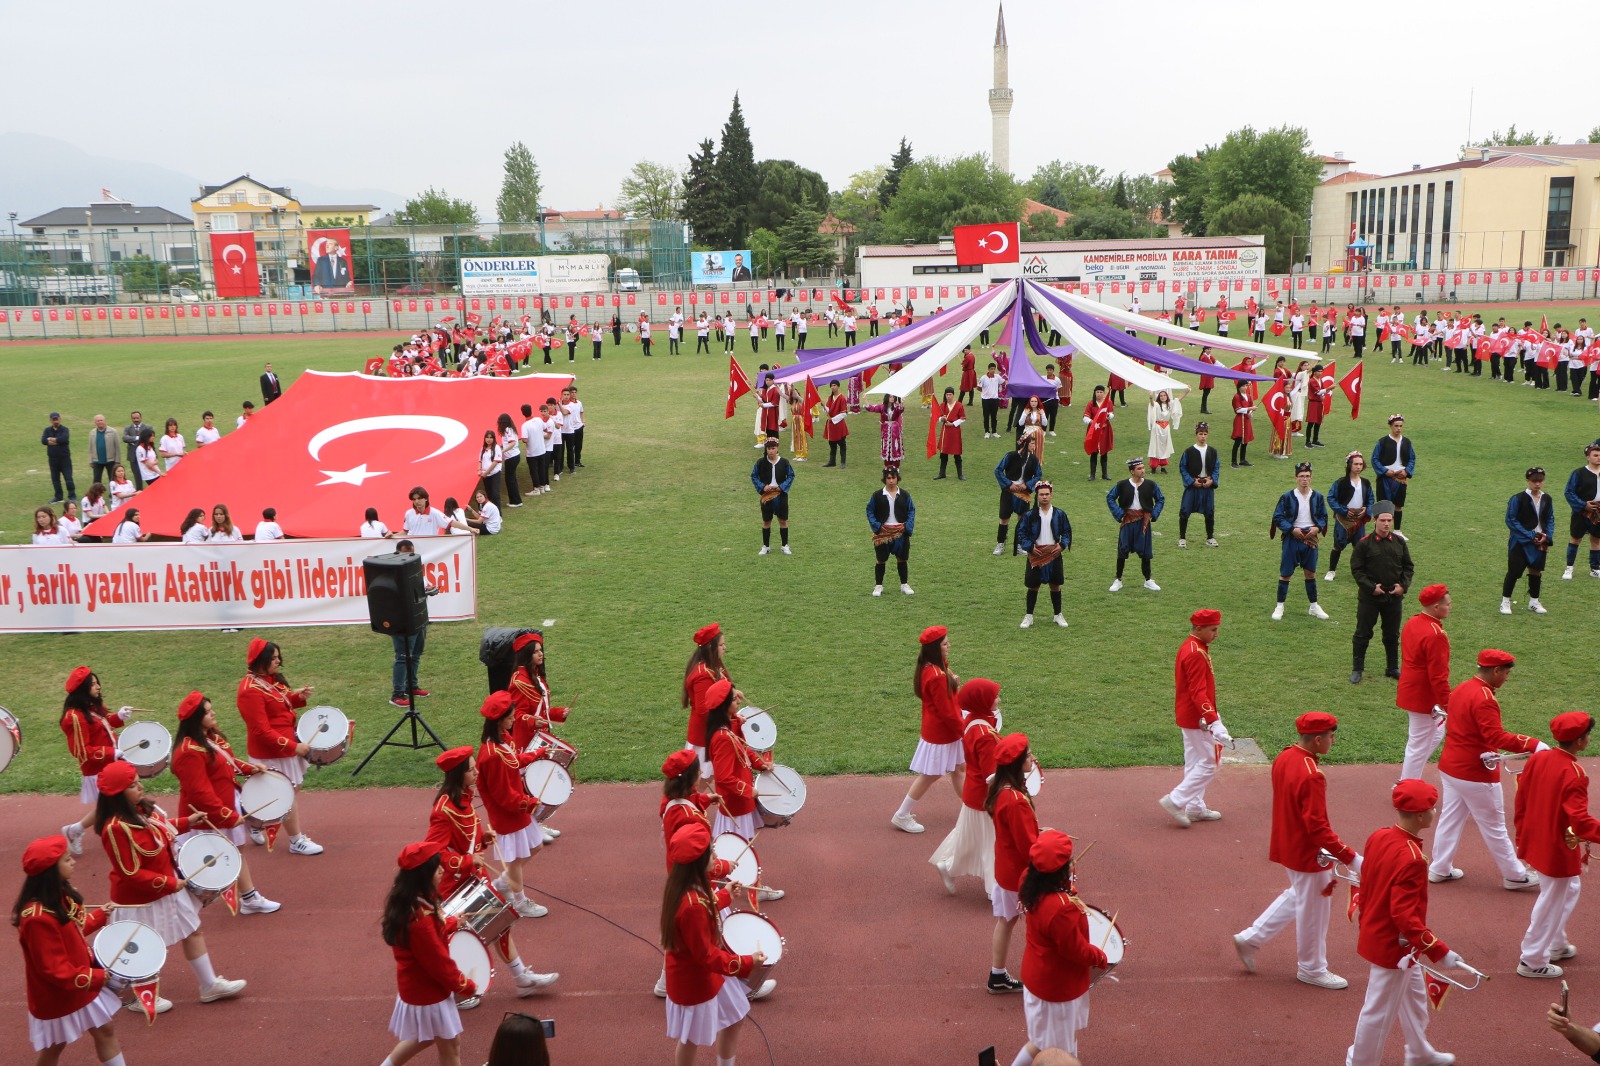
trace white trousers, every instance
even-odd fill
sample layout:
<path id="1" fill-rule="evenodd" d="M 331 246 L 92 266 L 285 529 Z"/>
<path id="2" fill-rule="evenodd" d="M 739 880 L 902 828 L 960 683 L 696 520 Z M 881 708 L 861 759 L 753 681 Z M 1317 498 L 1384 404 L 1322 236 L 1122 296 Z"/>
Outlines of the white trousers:
<path id="1" fill-rule="evenodd" d="M 1504 880 L 1521 880 L 1528 872 L 1517 856 L 1507 830 L 1502 786 L 1500 782 L 1466 781 L 1441 773 L 1441 793 L 1440 814 L 1434 836 L 1434 851 L 1429 873 L 1446 876 L 1452 868 L 1452 859 L 1468 819 L 1474 821 Z"/>
<path id="2" fill-rule="evenodd" d="M 1353 1043 L 1347 1050 L 1346 1066 L 1381 1066 L 1384 1046 L 1398 1016 L 1404 1039 L 1407 1062 L 1435 1057 L 1438 1053 L 1426 1038 L 1429 1010 L 1423 971 L 1418 965 L 1403 970 L 1371 965 L 1366 998 L 1359 1016 Z"/>
<path id="3" fill-rule="evenodd" d="M 1298 970 L 1310 976 L 1320 976 L 1327 973 L 1326 938 L 1332 903 L 1331 895 L 1323 895 L 1323 891 L 1332 881 L 1332 874 L 1324 870 L 1314 873 L 1286 870 L 1291 886 L 1280 894 L 1239 937 L 1249 944 L 1260 948 L 1293 922 L 1295 926 Z"/>
<path id="4" fill-rule="evenodd" d="M 1443 739 L 1445 728 L 1444 722 L 1435 720 L 1431 714 L 1423 714 L 1407 711 L 1408 725 L 1408 736 L 1400 779 L 1421 779 L 1428 761 Z"/>
<path id="5" fill-rule="evenodd" d="M 1541 876 L 1538 898 L 1532 910 L 1529 925 L 1521 944 L 1521 962 L 1532 968 L 1543 967 L 1551 961 L 1552 952 L 1562 948 L 1568 943 L 1566 925 L 1578 901 L 1581 890 L 1581 876 L 1551 877 Z"/>
<path id="6" fill-rule="evenodd" d="M 1176 806 L 1187 811 L 1200 811 L 1205 809 L 1204 792 L 1217 773 L 1216 743 L 1208 730 L 1180 728 L 1184 746 L 1184 774 L 1180 783 L 1167 797 Z"/>

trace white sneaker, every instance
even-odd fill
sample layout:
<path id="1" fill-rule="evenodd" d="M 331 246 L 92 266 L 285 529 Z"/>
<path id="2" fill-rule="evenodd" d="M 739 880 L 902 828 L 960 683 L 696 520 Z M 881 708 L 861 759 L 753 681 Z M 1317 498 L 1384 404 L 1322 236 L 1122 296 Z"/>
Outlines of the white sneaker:
<path id="1" fill-rule="evenodd" d="M 1543 978 L 1550 979 L 1563 977 L 1564 970 L 1559 966 L 1550 963 L 1540 967 L 1530 967 L 1526 963 L 1519 961 L 1516 972 L 1520 976 L 1532 978 Z"/>
<path id="2" fill-rule="evenodd" d="M 1502 884 L 1504 889 L 1510 891 L 1517 891 L 1538 888 L 1540 883 L 1539 875 L 1533 869 L 1528 869 L 1524 877 L 1520 879 L 1503 879 Z"/>
<path id="3" fill-rule="evenodd" d="M 1589 576 L 1592 578 L 1600 578 L 1600 569 L 1591 569 L 1589 572 Z"/>
<path id="4" fill-rule="evenodd" d="M 1231 937 L 1237 954 L 1246 971 L 1253 974 L 1257 972 L 1256 960 L 1257 946 L 1250 944 L 1237 934 Z"/>
<path id="5" fill-rule="evenodd" d="M 1222 814 L 1218 811 L 1203 807 L 1196 809 L 1190 809 L 1185 812 L 1191 821 L 1216 821 L 1221 820 Z"/>
<path id="6" fill-rule="evenodd" d="M 512 902 L 513 908 L 519 916 L 529 918 L 538 918 L 547 915 L 549 909 L 525 897 Z"/>
<path id="7" fill-rule="evenodd" d="M 1570 565 L 1565 567 L 1562 576 L 1562 580 L 1572 580 L 1575 567 Z"/>
<path id="8" fill-rule="evenodd" d="M 774 979 L 767 979 L 760 987 L 749 992 L 747 999 L 751 1002 L 766 998 L 774 992 L 777 986 L 777 981 Z"/>
<path id="9" fill-rule="evenodd" d="M 893 825 L 905 832 L 913 834 L 919 834 L 925 831 L 925 827 L 918 823 L 913 815 L 909 814 L 903 815 L 897 813 L 891 820 Z"/>
<path id="10" fill-rule="evenodd" d="M 1143 587 L 1150 591 L 1160 591 L 1160 586 L 1152 579 L 1146 579 L 1143 583 Z"/>
<path id="11" fill-rule="evenodd" d="M 780 550 L 782 554 L 788 555 L 792 555 L 791 549 L 789 545 L 782 545 Z"/>
<path id="12" fill-rule="evenodd" d="M 955 895 L 957 891 L 957 887 L 951 872 L 951 864 L 949 860 L 934 865 L 940 876 L 948 894 Z"/>
<path id="13" fill-rule="evenodd" d="M 514 982 L 519 998 L 524 998 L 553 984 L 559 979 L 560 973 L 541 974 L 528 970 L 522 974 L 515 977 Z M 664 983 L 664 971 L 662 977 Z"/>
<path id="14" fill-rule="evenodd" d="M 1528 601 L 1528 610 L 1534 613 L 1543 615 L 1548 613 L 1538 598 L 1533 598 Z"/>
<path id="15" fill-rule="evenodd" d="M 1335 580 L 1337 575 L 1337 571 L 1329 570 L 1324 576 L 1323 580 L 1330 582 Z"/>
<path id="16" fill-rule="evenodd" d="M 992 554 L 996 556 L 1001 556 L 1004 552 L 1005 546 L 1004 542 L 999 542 L 994 550 Z"/>
<path id="17" fill-rule="evenodd" d="M 169 1012 L 173 1007 L 172 1001 L 158 996 L 156 1000 L 156 1014 L 163 1014 Z M 143 1005 L 136 998 L 124 1005 L 124 1009 L 130 1012 L 143 1015 L 145 1013 Z"/>
<path id="18" fill-rule="evenodd" d="M 1270 618 L 1275 621 L 1283 619 L 1284 608 L 1284 604 L 1280 602 L 1275 605 Z"/>
<path id="19" fill-rule="evenodd" d="M 1181 827 L 1188 828 L 1192 823 L 1187 813 L 1170 800 L 1169 796 L 1162 796 L 1158 801 L 1159 806 L 1175 820 Z"/>
<path id="20" fill-rule="evenodd" d="M 883 587 L 882 585 L 874 585 L 872 592 L 873 597 L 879 597 L 882 595 Z"/>
<path id="21" fill-rule="evenodd" d="M 786 893 L 782 890 L 766 886 L 758 886 L 755 890 L 757 899 L 761 901 L 775 901 L 783 899 Z"/>
<path id="22" fill-rule="evenodd" d="M 1178 548 L 1183 549 L 1187 547 L 1187 543 L 1185 539 L 1180 538 L 1177 545 Z"/>
<path id="23" fill-rule="evenodd" d="M 1428 877 L 1428 881 L 1433 884 L 1444 883 L 1460 879 L 1464 877 L 1464 872 L 1457 868 L 1451 867 L 1445 874 L 1436 874 L 1430 870 Z"/>
<path id="24" fill-rule="evenodd" d="M 252 895 L 241 898 L 239 902 L 239 914 L 262 914 L 273 913 L 281 909 L 281 904 L 270 900 L 257 891 Z"/>
<path id="25" fill-rule="evenodd" d="M 84 829 L 82 825 L 75 822 L 62 827 L 61 831 L 68 841 L 70 853 L 75 856 L 83 855 L 84 849 L 83 841 Z"/>
<path id="26" fill-rule="evenodd" d="M 543 843 L 548 844 L 554 842 L 556 838 L 555 832 L 547 827 L 541 825 L 540 830 Z"/>
<path id="27" fill-rule="evenodd" d="M 770 554 L 770 546 L 763 545 L 758 552 L 758 556 L 764 556 Z"/>
<path id="28" fill-rule="evenodd" d="M 914 595 L 914 591 L 909 584 L 902 583 L 900 588 L 904 595 Z"/>
<path id="29" fill-rule="evenodd" d="M 474 995 L 474 996 L 458 998 L 455 1003 L 458 1010 L 470 1010 L 479 1006 L 482 1001 L 481 996 Z"/>
<path id="30" fill-rule="evenodd" d="M 658 998 L 665 999 L 667 996 L 667 992 L 664 969 L 663 969 L 653 989 L 653 994 Z"/>
<path id="31" fill-rule="evenodd" d="M 1299 982 L 1316 987 L 1334 990 L 1340 990 L 1348 987 L 1348 981 L 1340 976 L 1329 972 L 1318 975 L 1309 974 L 1303 971 L 1297 971 L 1296 978 Z"/>
<path id="32" fill-rule="evenodd" d="M 1217 540 L 1214 538 L 1207 538 L 1205 543 L 1209 547 L 1215 548 L 1219 546 Z"/>
<path id="33" fill-rule="evenodd" d="M 1512 601 L 1509 597 L 1503 597 L 1500 604 L 1499 613 L 1503 615 L 1509 615 L 1513 614 Z"/>
<path id="34" fill-rule="evenodd" d="M 1312 603 L 1308 609 L 1308 614 L 1312 617 L 1321 620 L 1330 620 L 1330 618 L 1318 603 Z"/>
<path id="35" fill-rule="evenodd" d="M 1053 620 L 1059 627 L 1066 628 L 1069 624 L 1062 614 L 1057 614 L 1053 616 Z"/>
<path id="36" fill-rule="evenodd" d="M 1123 581 L 1119 578 L 1114 580 L 1108 591 L 1114 593 L 1120 591 L 1123 587 Z"/>
<path id="37" fill-rule="evenodd" d="M 264 846 L 266 843 L 265 833 L 260 829 L 251 827 L 248 831 L 249 838 L 252 843 L 259 846 Z"/>
<path id="38" fill-rule="evenodd" d="M 291 839 L 289 850 L 291 854 L 313 856 L 323 853 L 324 848 L 307 836 L 303 835 Z"/>
<path id="39" fill-rule="evenodd" d="M 203 1004 L 230 998 L 236 996 L 244 990 L 247 984 L 244 979 L 230 980 L 219 975 L 211 985 L 200 993 L 200 1000 Z"/>
<path id="40" fill-rule="evenodd" d="M 1031 613 L 1025 614 L 1020 624 L 1020 628 L 1025 629 L 1030 628 L 1033 624 L 1033 616 Z"/>

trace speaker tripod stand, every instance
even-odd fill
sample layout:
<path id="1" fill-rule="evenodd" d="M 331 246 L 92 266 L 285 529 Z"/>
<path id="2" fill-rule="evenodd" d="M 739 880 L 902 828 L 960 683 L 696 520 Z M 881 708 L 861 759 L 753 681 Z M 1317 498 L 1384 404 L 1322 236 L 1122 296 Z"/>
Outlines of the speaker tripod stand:
<path id="1" fill-rule="evenodd" d="M 404 712 L 352 772 L 351 777 L 359 774 L 383 746 L 391 746 L 413 750 L 420 750 L 431 745 L 445 751 L 445 745 L 417 711 L 416 678 L 415 660 L 408 645 L 405 651 L 407 680 L 406 689 L 408 704 Z M 394 739 L 395 735 L 409 724 L 410 740 Z M 424 741 L 419 732 L 419 728 L 430 740 Z M 408 635 L 402 639 L 409 642 L 413 636 Z"/>

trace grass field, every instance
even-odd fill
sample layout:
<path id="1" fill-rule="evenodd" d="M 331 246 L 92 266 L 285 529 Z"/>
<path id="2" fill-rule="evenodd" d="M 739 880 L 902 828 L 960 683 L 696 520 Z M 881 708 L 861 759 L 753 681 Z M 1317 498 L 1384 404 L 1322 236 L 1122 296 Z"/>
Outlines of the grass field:
<path id="1" fill-rule="evenodd" d="M 1293 715 L 1321 707 L 1343 718 L 1337 761 L 1397 761 L 1405 728 L 1375 640 L 1364 685 L 1348 685 L 1355 587 L 1347 572 L 1320 590 L 1332 623 L 1309 619 L 1297 580 L 1283 622 L 1270 622 L 1279 551 L 1265 534 L 1275 498 L 1292 485 L 1291 465 L 1266 459 L 1265 432 L 1252 450 L 1253 470 L 1222 472 L 1216 549 L 1177 550 L 1177 473 L 1158 479 L 1169 499 L 1153 564 L 1161 593 L 1131 587 L 1111 596 L 1116 528 L 1105 508 L 1103 483 L 1088 484 L 1076 412 L 1064 418 L 1044 464 L 1075 527 L 1064 610 L 1072 626 L 1022 629 L 1022 561 L 993 557 L 997 488 L 990 473 L 1005 442 L 982 440 L 975 412 L 967 436 L 967 481 L 930 481 L 937 464 L 921 458 L 926 415 L 914 407 L 907 420 L 906 485 L 919 508 L 909 598 L 894 589 L 873 600 L 864 502 L 878 483 L 876 415 L 853 418 L 849 469 L 822 470 L 827 448 L 817 441 L 792 493 L 793 557 L 760 557 L 749 399 L 724 422 L 725 357 L 641 358 L 632 342 L 576 364 L 588 413 L 586 469 L 509 515 L 505 533 L 480 546 L 480 619 L 432 627 L 420 681 L 435 693 L 421 710 L 449 744 L 476 741 L 485 676 L 476 654 L 482 626 L 554 623 L 546 632 L 556 702 L 576 702 L 567 735 L 584 753 L 577 767 L 585 779 L 648 779 L 683 736 L 679 684 L 695 627 L 717 619 L 728 633 L 730 670 L 754 703 L 778 708 L 779 759 L 806 773 L 903 773 L 917 735 L 918 705 L 910 690 L 917 632 L 933 622 L 949 625 L 956 672 L 1000 680 L 1007 727 L 1027 730 L 1047 766 L 1169 764 L 1181 758 L 1171 719 L 1171 657 L 1196 606 L 1220 606 L 1226 619 L 1215 653 L 1222 711 L 1235 736 L 1255 736 L 1269 752 L 1288 740 Z M 1505 554 L 1504 506 L 1530 464 L 1549 468 L 1561 546 L 1568 512 L 1558 493 L 1600 425 L 1595 406 L 1552 393 L 1367 359 L 1363 418 L 1352 424 L 1343 398 L 1323 430 L 1327 449 L 1309 452 L 1321 492 L 1341 473 L 1346 450 L 1371 451 L 1391 411 L 1403 411 L 1420 459 L 1405 520 L 1418 584 L 1447 581 L 1457 604 L 1449 623 L 1459 680 L 1479 647 L 1504 646 L 1520 659 L 1503 697 L 1510 728 L 1539 734 L 1557 711 L 1592 707 L 1591 623 L 1600 604 L 1600 580 L 1559 581 L 1560 547 L 1544 591 L 1549 616 L 1497 614 Z M 302 369 L 351 370 L 392 342 L 372 335 L 226 341 L 23 345 L 0 347 L 0 382 L 10 415 L 0 427 L 0 542 L 25 542 L 31 510 L 51 494 L 38 432 L 56 409 L 81 440 L 96 412 L 120 426 L 135 406 L 154 424 L 178 416 L 187 435 L 208 406 L 229 425 L 241 401 L 256 396 L 260 363 L 270 359 L 288 382 Z M 0 780 L 0 791 L 76 790 L 77 774 L 56 725 L 66 672 L 86 661 L 103 677 L 109 704 L 157 708 L 170 727 L 181 696 L 198 687 L 217 699 L 224 728 L 243 733 L 231 706 L 251 631 L 0 637 L 0 701 L 23 721 L 25 750 Z M 357 757 L 390 725 L 388 642 L 360 627 L 266 632 L 284 645 L 289 677 L 358 721 Z M 353 783 L 354 757 L 309 779 L 313 787 L 429 783 L 436 774 L 425 754 L 389 749 Z M 1143 394 L 1131 390 L 1112 463 L 1144 450 Z M 1551 321 L 1600 317 L 1600 307 L 1551 307 Z M 1537 318 L 1545 308 L 1490 305 L 1484 311 Z M 739 361 L 753 374 L 756 360 L 741 335 Z M 1187 404 L 1181 443 L 1197 417 L 1198 398 Z M 1090 374 L 1078 368 L 1079 405 Z"/>

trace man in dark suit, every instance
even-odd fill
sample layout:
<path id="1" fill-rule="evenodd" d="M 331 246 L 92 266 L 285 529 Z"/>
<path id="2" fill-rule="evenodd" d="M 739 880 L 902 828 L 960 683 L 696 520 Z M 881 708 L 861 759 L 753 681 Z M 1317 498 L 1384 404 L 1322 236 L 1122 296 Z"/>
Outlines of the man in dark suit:
<path id="1" fill-rule="evenodd" d="M 313 292 L 318 295 L 331 291 L 341 291 L 348 290 L 352 284 L 348 261 L 340 254 L 341 248 L 336 242 L 330 240 L 324 242 L 324 253 L 314 261 L 312 280 Z"/>
<path id="2" fill-rule="evenodd" d="M 264 367 L 264 371 L 260 377 L 260 385 L 265 404 L 269 405 L 282 395 L 283 390 L 280 381 L 273 371 L 272 364 L 267 362 Z"/>
<path id="3" fill-rule="evenodd" d="M 734 257 L 734 264 L 731 278 L 731 282 L 747 282 L 752 280 L 751 270 L 744 263 L 742 254 L 736 253 Z"/>

